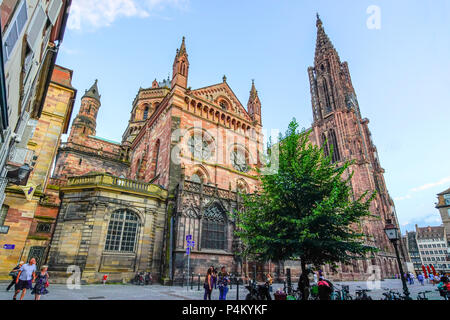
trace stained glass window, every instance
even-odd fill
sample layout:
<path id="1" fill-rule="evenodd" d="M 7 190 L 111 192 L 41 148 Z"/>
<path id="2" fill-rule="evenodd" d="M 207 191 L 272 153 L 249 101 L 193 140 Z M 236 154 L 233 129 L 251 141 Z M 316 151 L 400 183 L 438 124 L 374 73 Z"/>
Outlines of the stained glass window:
<path id="1" fill-rule="evenodd" d="M 202 227 L 202 248 L 207 249 L 226 250 L 226 242 L 227 238 L 226 233 L 226 213 L 222 206 L 218 203 L 215 203 L 205 209 L 203 216 Z"/>

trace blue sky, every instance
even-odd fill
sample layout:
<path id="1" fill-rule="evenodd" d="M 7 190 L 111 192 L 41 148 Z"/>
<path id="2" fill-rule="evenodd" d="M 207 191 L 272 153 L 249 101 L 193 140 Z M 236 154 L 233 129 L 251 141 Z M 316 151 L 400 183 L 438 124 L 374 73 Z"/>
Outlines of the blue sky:
<path id="1" fill-rule="evenodd" d="M 68 28 L 57 63 L 74 70 L 73 84 L 79 91 L 75 112 L 79 110 L 79 99 L 97 77 L 102 98 L 102 106 L 98 116 L 97 135 L 120 142 L 129 118 L 132 102 L 140 87 L 150 87 L 153 80 L 166 78 L 171 71 L 175 50 L 179 47 L 182 36 L 185 36 L 190 63 L 189 86 L 196 88 L 221 82 L 223 74 L 243 104 L 247 102 L 252 79 L 254 79 L 262 102 L 264 128 L 284 130 L 294 116 L 303 127 L 311 126 L 312 116 L 307 69 L 313 62 L 316 35 L 315 14 L 320 13 L 325 29 L 339 53 L 342 61 L 348 62 L 363 117 L 369 118 L 373 138 L 378 150 L 388 189 L 395 200 L 396 208 L 403 231 L 414 229 L 414 225 L 438 225 L 442 222 L 435 207 L 436 194 L 450 187 L 449 109 L 450 97 L 450 2 L 446 0 L 398 0 L 394 1 L 370 0 L 326 0 L 316 1 L 282 0 L 215 1 L 211 0 L 95 0 L 73 0 L 72 12 Z M 370 15 L 366 11 L 372 4 L 380 8 L 381 18 L 380 29 L 369 29 L 366 23 Z"/>

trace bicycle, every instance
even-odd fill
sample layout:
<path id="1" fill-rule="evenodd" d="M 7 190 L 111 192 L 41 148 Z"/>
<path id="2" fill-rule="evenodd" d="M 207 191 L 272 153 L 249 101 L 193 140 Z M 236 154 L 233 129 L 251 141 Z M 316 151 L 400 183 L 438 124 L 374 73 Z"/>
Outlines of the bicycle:
<path id="1" fill-rule="evenodd" d="M 333 292 L 331 296 L 331 300 L 353 300 L 353 298 L 349 293 L 349 286 L 344 285 L 340 286 L 336 284 L 335 286 L 337 287 L 337 286 L 341 287 L 341 289 L 337 289 Z"/>
<path id="2" fill-rule="evenodd" d="M 383 294 L 384 298 L 381 299 L 383 300 L 400 300 L 398 291 L 392 290 L 388 288 L 382 288 L 385 292 Z"/>
<path id="3" fill-rule="evenodd" d="M 363 289 L 359 286 L 358 285 L 359 290 L 356 290 L 356 296 L 355 300 L 372 300 L 372 298 L 366 294 L 368 293 L 366 292 L 370 292 L 372 290 L 364 289 Z"/>
<path id="4" fill-rule="evenodd" d="M 417 298 L 417 300 L 429 300 L 426 296 L 426 294 L 433 292 L 431 291 L 421 291 L 423 292 L 419 292 Z"/>

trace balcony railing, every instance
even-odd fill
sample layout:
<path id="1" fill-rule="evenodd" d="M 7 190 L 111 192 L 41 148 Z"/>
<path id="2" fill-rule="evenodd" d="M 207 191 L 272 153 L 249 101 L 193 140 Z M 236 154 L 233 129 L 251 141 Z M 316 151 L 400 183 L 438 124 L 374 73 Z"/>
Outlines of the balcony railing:
<path id="1" fill-rule="evenodd" d="M 66 187 L 95 185 L 98 186 L 108 186 L 117 188 L 133 192 L 145 193 L 147 194 L 158 195 L 163 198 L 167 198 L 168 192 L 157 185 L 121 178 L 117 177 L 106 174 L 98 174 L 96 175 L 90 175 L 86 176 L 76 177 L 69 178 Z"/>

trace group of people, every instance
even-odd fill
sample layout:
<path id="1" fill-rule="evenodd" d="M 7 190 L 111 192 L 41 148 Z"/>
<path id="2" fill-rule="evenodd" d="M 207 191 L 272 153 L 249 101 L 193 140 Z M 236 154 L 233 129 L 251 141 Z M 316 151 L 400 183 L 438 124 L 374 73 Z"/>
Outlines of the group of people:
<path id="1" fill-rule="evenodd" d="M 311 293 L 316 294 L 315 292 L 313 292 L 309 277 L 309 274 L 312 273 L 313 275 L 314 283 L 317 288 L 317 295 L 319 300 L 331 300 L 331 296 L 334 290 L 333 284 L 329 280 L 325 278 L 321 270 L 319 270 L 318 275 L 312 271 L 307 271 L 306 273 L 302 273 L 299 278 L 298 285 L 298 289 L 300 292 L 303 300 L 308 300 Z"/>
<path id="2" fill-rule="evenodd" d="M 49 286 L 49 276 L 47 272 L 48 267 L 43 265 L 40 269 L 40 272 L 36 272 L 36 262 L 35 258 L 31 258 L 27 264 L 22 261 L 9 273 L 12 279 L 6 290 L 9 291 L 13 285 L 15 289 L 13 300 L 16 300 L 19 293 L 21 292 L 20 299 L 22 301 L 28 289 L 32 291 L 30 292 L 35 295 L 35 300 L 40 300 L 41 296 L 48 293 L 47 287 Z"/>
<path id="3" fill-rule="evenodd" d="M 211 295 L 214 289 L 219 288 L 219 300 L 226 300 L 226 297 L 229 290 L 230 276 L 228 272 L 227 273 L 226 268 L 227 267 L 223 266 L 218 273 L 217 270 L 214 266 L 210 266 L 210 267 L 207 271 L 205 278 L 204 285 L 204 300 L 211 300 Z"/>

